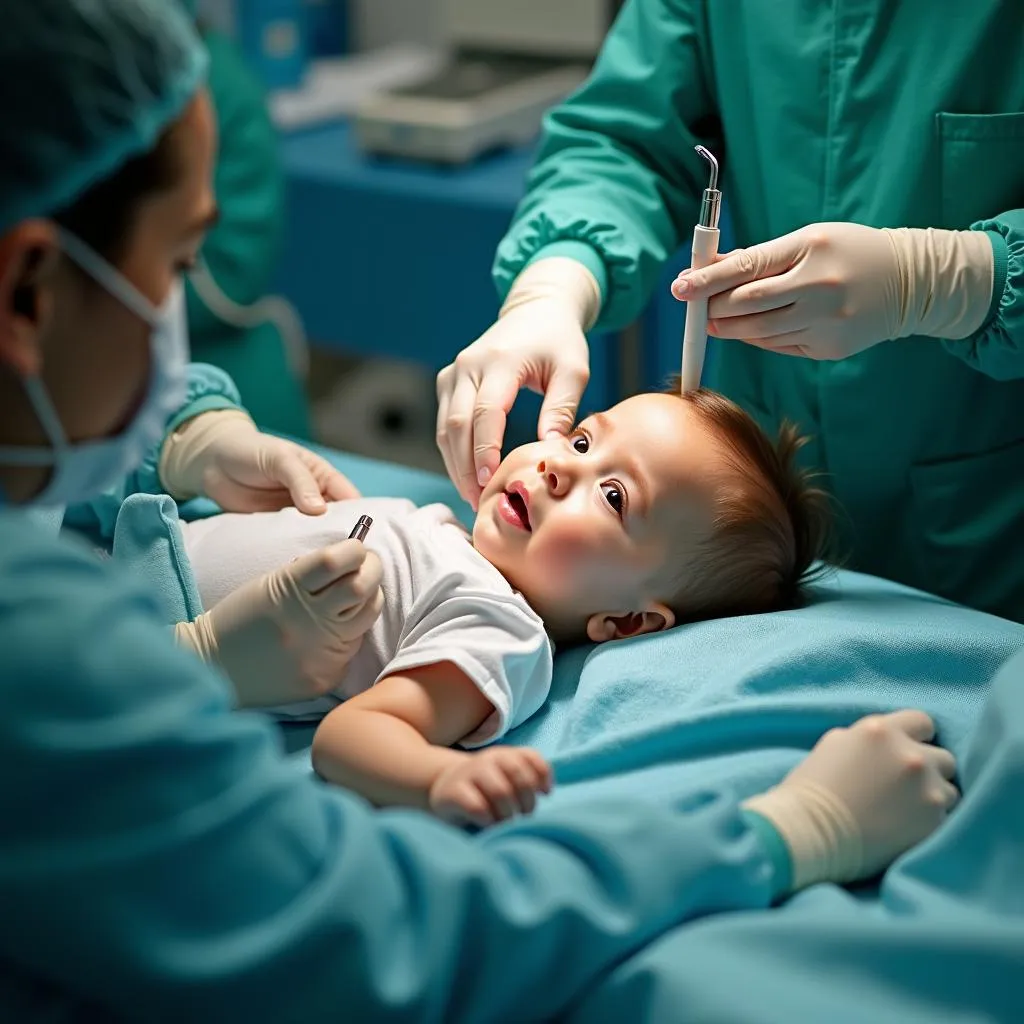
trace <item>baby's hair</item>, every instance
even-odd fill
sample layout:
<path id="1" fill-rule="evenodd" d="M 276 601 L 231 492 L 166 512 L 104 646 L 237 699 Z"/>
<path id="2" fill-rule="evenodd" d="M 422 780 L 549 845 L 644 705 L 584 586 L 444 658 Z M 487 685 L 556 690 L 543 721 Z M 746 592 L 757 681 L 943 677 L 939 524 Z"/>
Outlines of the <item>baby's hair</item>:
<path id="1" fill-rule="evenodd" d="M 792 423 L 783 423 L 774 443 L 749 414 L 724 396 L 703 388 L 681 395 L 678 378 L 669 391 L 688 403 L 726 453 L 727 468 L 718 481 L 710 534 L 678 583 L 676 614 L 687 620 L 784 610 L 800 605 L 805 587 L 819 577 L 830 554 L 832 510 L 829 494 L 814 485 L 815 474 L 798 466 L 797 455 L 807 440 Z"/>

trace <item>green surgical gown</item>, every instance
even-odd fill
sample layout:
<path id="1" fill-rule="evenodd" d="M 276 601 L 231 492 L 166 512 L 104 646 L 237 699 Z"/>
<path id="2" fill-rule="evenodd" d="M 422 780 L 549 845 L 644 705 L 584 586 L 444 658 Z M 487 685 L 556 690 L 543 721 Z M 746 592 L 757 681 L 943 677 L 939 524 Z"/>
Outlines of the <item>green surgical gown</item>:
<path id="1" fill-rule="evenodd" d="M 264 93 L 256 77 L 249 71 L 231 40 L 215 32 L 206 32 L 203 37 L 210 55 L 209 90 L 218 121 L 218 149 L 214 184 L 220 216 L 204 242 L 201 256 L 219 288 L 230 301 L 246 307 L 259 301 L 270 287 L 280 248 L 285 212 L 285 183 L 276 134 L 267 109 Z M 231 375 L 250 414 L 262 428 L 303 438 L 311 436 L 308 401 L 301 377 L 292 364 L 278 325 L 268 320 L 246 327 L 230 324 L 207 305 L 190 282 L 187 289 L 190 340 L 194 358 L 220 367 Z"/>
<path id="2" fill-rule="evenodd" d="M 916 338 L 885 343 L 837 364 L 773 355 L 737 342 L 721 342 L 712 385 L 743 404 L 769 430 L 788 417 L 813 435 L 805 456 L 823 471 L 843 510 L 838 534 L 851 566 L 1024 621 L 1024 209 L 1024 3 L 1014 0 L 937 3 L 931 0 L 629 0 L 587 84 L 549 116 L 527 194 L 496 257 L 495 277 L 503 293 L 529 260 L 559 253 L 576 257 L 597 275 L 605 295 L 600 327 L 617 328 L 638 316 L 659 279 L 662 264 L 690 237 L 707 171 L 692 147 L 701 142 L 723 158 L 723 189 L 738 245 L 755 244 L 819 220 L 989 231 L 995 251 L 994 296 L 985 325 L 963 342 Z"/>

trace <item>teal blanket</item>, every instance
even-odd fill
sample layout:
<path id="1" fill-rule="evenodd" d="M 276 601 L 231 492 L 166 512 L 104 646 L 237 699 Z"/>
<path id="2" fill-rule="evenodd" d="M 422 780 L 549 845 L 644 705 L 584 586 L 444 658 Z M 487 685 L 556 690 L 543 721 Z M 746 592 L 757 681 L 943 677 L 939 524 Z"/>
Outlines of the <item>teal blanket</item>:
<path id="1" fill-rule="evenodd" d="M 742 797 L 775 783 L 829 729 L 873 712 L 917 706 L 935 716 L 941 741 L 959 757 L 965 800 L 943 828 L 896 863 L 882 882 L 851 891 L 828 885 L 817 886 L 771 911 L 722 915 L 681 926 L 619 966 L 579 1006 L 572 1018 L 584 1024 L 677 1021 L 731 1024 L 923 1024 L 1024 1021 L 1024 656 L 1006 664 L 1024 645 L 1024 628 L 868 577 L 841 572 L 815 591 L 807 608 L 789 613 L 709 622 L 642 639 L 559 653 L 552 696 L 544 709 L 508 739 L 536 746 L 555 762 L 558 785 L 541 814 L 564 803 L 625 795 L 637 800 L 660 800 L 724 780 Z M 435 477 L 332 454 L 332 459 L 369 495 L 404 495 L 421 503 L 454 498 L 449 486 Z"/>
<path id="2" fill-rule="evenodd" d="M 565 654 L 558 660 L 555 689 L 545 709 L 508 739 L 537 746 L 554 760 L 559 786 L 546 807 L 613 796 L 659 801 L 724 779 L 741 798 L 775 784 L 826 731 L 870 713 L 910 706 L 926 709 L 938 723 L 940 740 L 958 755 L 965 799 L 946 825 L 928 841 L 898 861 L 881 883 L 852 892 L 830 885 L 817 886 L 771 911 L 725 915 L 681 926 L 616 969 L 581 1005 L 572 1019 L 587 1024 L 633 1021 L 677 1021 L 734 1024 L 930 1024 L 989 1021 L 1012 1024 L 1024 1021 L 1024 656 L 1005 662 L 1024 647 L 1024 628 L 874 579 L 843 572 L 816 593 L 810 606 L 797 612 L 705 623 L 659 636 Z"/>

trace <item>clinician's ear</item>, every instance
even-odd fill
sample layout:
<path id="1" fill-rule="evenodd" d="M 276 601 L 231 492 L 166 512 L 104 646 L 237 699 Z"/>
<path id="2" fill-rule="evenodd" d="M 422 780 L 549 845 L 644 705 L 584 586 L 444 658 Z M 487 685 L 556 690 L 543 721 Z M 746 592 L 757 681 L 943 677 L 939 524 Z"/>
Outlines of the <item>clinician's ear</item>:
<path id="1" fill-rule="evenodd" d="M 39 220 L 22 221 L 0 238 L 0 361 L 10 366 L 21 376 L 39 374 L 42 365 L 41 334 L 48 317 L 52 300 L 47 285 L 59 257 L 55 227 L 50 222 Z"/>
<path id="2" fill-rule="evenodd" d="M 591 616 L 587 623 L 587 636 L 594 643 L 639 636 L 644 634 L 662 631 L 673 627 L 675 623 L 674 613 L 664 605 L 652 602 L 644 611 L 611 613 L 599 613 Z"/>

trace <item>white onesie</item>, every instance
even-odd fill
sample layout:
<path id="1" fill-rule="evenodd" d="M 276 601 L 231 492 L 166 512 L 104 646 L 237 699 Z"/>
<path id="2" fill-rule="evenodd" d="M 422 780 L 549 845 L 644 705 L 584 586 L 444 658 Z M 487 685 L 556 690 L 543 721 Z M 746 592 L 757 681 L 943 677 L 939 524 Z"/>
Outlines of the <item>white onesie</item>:
<path id="1" fill-rule="evenodd" d="M 384 609 L 329 697 L 273 709 L 278 716 L 297 720 L 318 719 L 347 698 L 367 689 L 388 675 L 439 662 L 452 662 L 471 678 L 496 710 L 462 745 L 477 746 L 492 742 L 536 712 L 548 695 L 552 674 L 552 648 L 541 619 L 491 564 L 473 548 L 467 533 L 448 508 L 439 504 L 419 508 L 405 499 L 360 499 L 331 503 L 323 516 L 309 517 L 292 508 L 270 513 L 224 514 L 182 526 L 185 544 L 203 603 L 207 609 L 248 580 L 281 567 L 297 557 L 347 537 L 361 514 L 372 515 L 374 522 L 364 543 L 379 555 L 383 570 Z"/>

